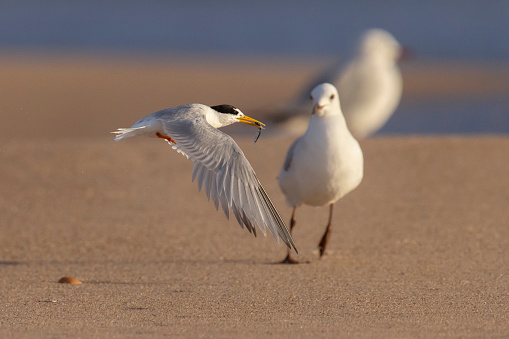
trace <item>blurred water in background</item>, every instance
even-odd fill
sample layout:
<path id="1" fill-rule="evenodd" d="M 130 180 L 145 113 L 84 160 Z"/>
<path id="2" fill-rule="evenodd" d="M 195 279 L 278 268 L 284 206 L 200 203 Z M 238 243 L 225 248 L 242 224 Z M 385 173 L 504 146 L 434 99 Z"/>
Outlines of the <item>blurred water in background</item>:
<path id="1" fill-rule="evenodd" d="M 0 51 L 38 51 L 91 53 L 184 54 L 216 57 L 225 54 L 241 57 L 263 56 L 289 58 L 337 57 L 346 53 L 363 30 L 377 26 L 388 30 L 402 43 L 413 48 L 419 60 L 433 60 L 464 61 L 508 65 L 509 57 L 509 1 L 435 0 L 416 2 L 398 0 L 320 1 L 296 1 L 260 0 L 255 2 L 226 0 L 212 1 L 195 0 L 181 1 L 141 1 L 121 0 L 99 1 L 71 1 L 5 0 L 0 3 Z M 379 133 L 509 133 L 509 92 L 490 95 L 446 98 L 408 102 L 404 100 L 393 117 Z"/>

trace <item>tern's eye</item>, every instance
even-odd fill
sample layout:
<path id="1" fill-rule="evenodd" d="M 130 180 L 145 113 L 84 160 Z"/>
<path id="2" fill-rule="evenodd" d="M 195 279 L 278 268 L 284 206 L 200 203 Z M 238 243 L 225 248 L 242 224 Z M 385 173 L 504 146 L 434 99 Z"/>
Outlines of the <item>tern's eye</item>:
<path id="1" fill-rule="evenodd" d="M 335 96 L 333 93 L 330 97 L 330 100 L 332 100 L 336 97 Z"/>
<path id="2" fill-rule="evenodd" d="M 313 100 L 313 96 L 311 94 L 309 98 L 311 99 L 309 100 Z"/>

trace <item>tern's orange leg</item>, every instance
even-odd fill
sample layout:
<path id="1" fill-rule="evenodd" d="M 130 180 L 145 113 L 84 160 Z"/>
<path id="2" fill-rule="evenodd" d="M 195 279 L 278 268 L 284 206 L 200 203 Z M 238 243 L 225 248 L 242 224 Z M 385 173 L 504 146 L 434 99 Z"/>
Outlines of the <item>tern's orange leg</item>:
<path id="1" fill-rule="evenodd" d="M 156 136 L 159 138 L 165 139 L 166 140 L 172 143 L 176 144 L 176 143 L 173 139 L 158 132 L 156 132 Z"/>

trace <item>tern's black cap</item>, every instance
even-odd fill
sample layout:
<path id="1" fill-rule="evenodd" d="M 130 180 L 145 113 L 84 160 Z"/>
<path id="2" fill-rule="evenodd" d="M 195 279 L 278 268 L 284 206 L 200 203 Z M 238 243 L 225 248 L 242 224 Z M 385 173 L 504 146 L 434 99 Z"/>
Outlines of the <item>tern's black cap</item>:
<path id="1" fill-rule="evenodd" d="M 231 105 L 226 104 L 222 104 L 222 105 L 211 106 L 211 108 L 221 113 L 232 114 L 236 115 L 240 113 L 240 110 L 237 108 Z"/>

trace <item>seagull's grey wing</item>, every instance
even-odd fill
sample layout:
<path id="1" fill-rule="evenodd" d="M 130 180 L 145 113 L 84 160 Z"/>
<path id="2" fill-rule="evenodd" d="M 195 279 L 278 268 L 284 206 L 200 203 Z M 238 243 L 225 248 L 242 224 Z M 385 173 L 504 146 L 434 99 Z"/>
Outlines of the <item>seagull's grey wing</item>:
<path id="1" fill-rule="evenodd" d="M 289 248 L 293 247 L 296 251 L 293 240 L 286 226 L 258 180 L 253 169 L 240 148 L 231 137 L 213 127 L 201 116 L 196 116 L 190 119 L 178 119 L 168 122 L 162 120 L 165 131 L 177 144 L 172 144 L 173 148 L 187 156 L 194 162 L 192 180 L 197 180 L 199 191 L 203 186 L 208 198 L 214 201 L 217 210 L 219 202 L 228 219 L 230 208 L 241 227 L 245 225 L 248 230 L 256 235 L 255 224 L 265 235 L 267 226 L 279 244 L 279 236 L 286 243 Z"/>
<path id="2" fill-rule="evenodd" d="M 293 158 L 294 150 L 296 146 L 300 141 L 302 137 L 299 137 L 292 143 L 287 153 L 283 167 L 284 170 L 287 171 L 290 169 L 292 162 Z"/>

